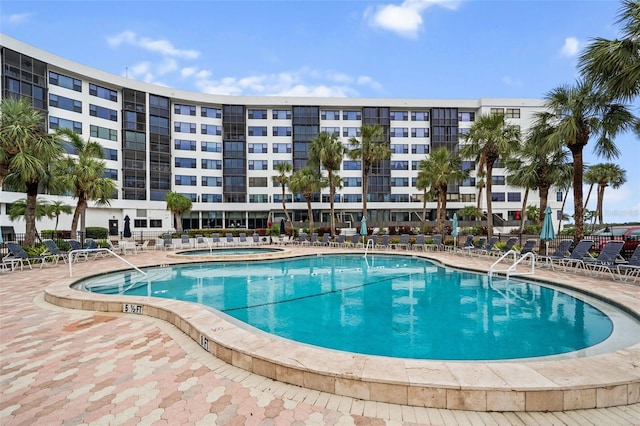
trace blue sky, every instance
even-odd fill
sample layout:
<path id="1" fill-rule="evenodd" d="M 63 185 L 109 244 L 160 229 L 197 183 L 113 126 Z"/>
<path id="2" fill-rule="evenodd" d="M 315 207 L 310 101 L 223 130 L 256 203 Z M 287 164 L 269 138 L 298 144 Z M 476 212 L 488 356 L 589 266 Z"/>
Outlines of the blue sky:
<path id="1" fill-rule="evenodd" d="M 24 42 L 85 65 L 131 78 L 191 91 L 235 95 L 261 95 L 417 98 L 543 97 L 551 88 L 575 82 L 577 55 L 592 37 L 617 38 L 619 27 L 613 25 L 620 5 L 619 1 L 419 0 L 270 1 L 19 1 L 3 0 L 0 12 L 0 31 Z M 640 142 L 636 135 L 626 134 L 615 140 L 623 154 L 615 162 L 627 171 L 627 183 L 618 190 L 605 191 L 605 222 L 640 220 L 640 168 L 634 167 L 640 158 Z M 589 165 L 606 161 L 592 156 L 593 142 L 584 150 Z M 640 101 L 633 108 L 640 114 Z M 588 208 L 595 209 L 595 199 Z"/>

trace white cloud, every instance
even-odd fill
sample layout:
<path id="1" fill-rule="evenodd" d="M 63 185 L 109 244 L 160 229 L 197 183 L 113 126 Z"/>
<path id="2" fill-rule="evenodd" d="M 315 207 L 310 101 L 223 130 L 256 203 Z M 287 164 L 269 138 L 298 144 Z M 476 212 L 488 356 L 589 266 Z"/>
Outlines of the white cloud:
<path id="1" fill-rule="evenodd" d="M 157 68 L 157 73 L 161 75 L 163 75 L 171 72 L 177 69 L 178 68 L 178 64 L 177 63 L 174 59 L 170 58 L 165 58 L 162 63 L 159 64 Z"/>
<path id="2" fill-rule="evenodd" d="M 514 86 L 518 87 L 522 85 L 522 84 L 521 80 L 512 78 L 513 77 L 507 76 L 503 76 L 502 79 L 503 84 L 504 84 L 507 86 Z"/>
<path id="3" fill-rule="evenodd" d="M 8 23 L 13 24 L 20 24 L 26 22 L 28 22 L 31 15 L 31 13 L 21 13 L 19 14 L 14 14 L 8 15 L 7 20 Z"/>
<path id="4" fill-rule="evenodd" d="M 402 36 L 410 38 L 415 38 L 423 23 L 422 15 L 425 10 L 432 5 L 436 5 L 454 10 L 457 8 L 459 2 L 454 0 L 405 0 L 400 5 L 394 4 L 388 4 L 366 9 L 363 17 L 368 21 L 369 25 L 394 32 Z"/>
<path id="5" fill-rule="evenodd" d="M 110 46 L 114 48 L 124 44 L 129 44 L 152 52 L 159 53 L 164 56 L 168 56 L 179 57 L 189 59 L 194 59 L 199 57 L 201 53 L 196 50 L 182 50 L 175 48 L 170 41 L 162 39 L 155 40 L 145 37 L 140 37 L 134 32 L 128 30 L 107 38 L 107 41 Z"/>
<path id="6" fill-rule="evenodd" d="M 580 44 L 579 40 L 574 37 L 567 37 L 560 51 L 561 55 L 565 56 L 570 57 L 576 56 L 579 50 Z"/>
<path id="7" fill-rule="evenodd" d="M 382 85 L 369 76 L 359 76 L 357 80 L 357 84 L 359 85 L 371 87 L 373 89 L 377 91 L 382 91 Z"/>

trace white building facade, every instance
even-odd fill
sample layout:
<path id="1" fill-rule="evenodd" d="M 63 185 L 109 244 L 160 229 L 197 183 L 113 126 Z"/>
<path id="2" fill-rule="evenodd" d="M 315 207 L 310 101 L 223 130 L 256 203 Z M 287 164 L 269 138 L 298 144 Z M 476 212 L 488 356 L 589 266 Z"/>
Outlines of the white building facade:
<path id="1" fill-rule="evenodd" d="M 380 164 L 370 176 L 367 193 L 368 223 L 383 227 L 418 223 L 422 218 L 422 192 L 416 188 L 419 163 L 442 145 L 453 151 L 458 149 L 459 137 L 470 129 L 477 116 L 499 111 L 524 132 L 530 127 L 535 113 L 543 109 L 543 100 L 485 98 L 473 100 L 264 97 L 224 96 L 190 92 L 144 83 L 97 70 L 65 59 L 1 34 L 1 96 L 25 96 L 46 115 L 49 132 L 61 127 L 71 128 L 84 138 L 99 141 L 104 148 L 107 173 L 116 183 L 118 191 L 108 206 L 97 206 L 90 202 L 85 225 L 108 227 L 114 235 L 122 229 L 124 216 L 129 215 L 133 231 L 164 231 L 175 227 L 164 200 L 168 190 L 180 193 L 193 200 L 193 209 L 183 220 L 184 228 L 262 228 L 282 216 L 282 189 L 272 181 L 278 162 L 289 162 L 296 170 L 306 165 L 310 142 L 321 132 L 336 133 L 347 147 L 350 137 L 359 138 L 362 124 L 378 124 L 383 127 L 392 151 L 391 160 Z M 345 157 L 339 174 L 344 186 L 337 191 L 335 202 L 338 222 L 344 227 L 357 227 L 361 218 L 362 202 L 362 164 Z M 498 165 L 493 174 L 493 212 L 504 221 L 504 233 L 520 219 L 524 189 L 506 185 L 506 171 Z M 450 185 L 447 209 L 449 216 L 464 206 L 477 205 L 476 163 L 470 158 L 463 166 L 472 170 L 470 179 Z M 0 189 L 0 226 L 13 226 L 16 232 L 24 232 L 24 221 L 10 221 L 7 214 L 8 206 L 26 195 Z M 301 196 L 287 191 L 285 201 L 295 223 L 305 223 L 308 219 L 306 202 Z M 313 202 L 314 222 L 329 222 L 329 193 L 327 187 Z M 561 195 L 552 190 L 548 202 L 556 212 L 561 204 Z M 75 208 L 76 199 L 43 194 L 42 199 L 61 200 Z M 70 229 L 71 215 L 60 216 L 59 229 Z M 53 221 L 44 219 L 38 223 L 38 229 L 53 229 Z M 436 202 L 428 202 L 428 219 L 435 219 Z M 534 191 L 529 194 L 528 204 L 539 205 L 538 193 Z M 487 209 L 484 198 L 479 207 Z"/>

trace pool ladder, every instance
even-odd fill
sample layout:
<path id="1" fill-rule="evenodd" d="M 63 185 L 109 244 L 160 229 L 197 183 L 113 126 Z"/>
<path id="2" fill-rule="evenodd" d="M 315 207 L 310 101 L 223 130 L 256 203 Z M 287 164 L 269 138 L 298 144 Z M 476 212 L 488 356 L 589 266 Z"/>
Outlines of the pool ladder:
<path id="1" fill-rule="evenodd" d="M 531 252 L 525 254 L 519 257 L 519 252 L 513 250 L 509 250 L 491 265 L 488 275 L 491 280 L 495 272 L 502 272 L 506 273 L 507 281 L 511 275 L 533 275 L 535 272 L 535 255 Z M 499 270 L 495 269 L 497 265 L 505 259 L 513 255 L 513 262 L 508 268 Z M 517 272 L 517 266 L 523 262 L 528 259 L 531 261 L 531 268 L 529 272 Z"/>
<path id="2" fill-rule="evenodd" d="M 137 267 L 128 261 L 111 250 L 104 248 L 99 248 L 97 249 L 79 249 L 70 251 L 68 255 L 69 272 L 69 276 L 72 277 L 72 273 L 73 255 L 76 254 L 95 252 L 108 253 L 116 257 L 136 270 L 145 276 L 147 276 L 147 274 Z"/>
<path id="3" fill-rule="evenodd" d="M 372 239 L 368 239 L 365 246 L 365 252 L 364 257 L 366 258 L 368 252 L 368 248 L 370 244 L 373 251 L 374 247 L 374 240 Z"/>

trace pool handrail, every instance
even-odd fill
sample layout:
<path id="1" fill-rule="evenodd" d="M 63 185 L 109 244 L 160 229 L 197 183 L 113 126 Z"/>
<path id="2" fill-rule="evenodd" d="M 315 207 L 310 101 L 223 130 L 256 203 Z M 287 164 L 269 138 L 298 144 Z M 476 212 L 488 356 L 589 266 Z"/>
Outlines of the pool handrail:
<path id="1" fill-rule="evenodd" d="M 68 260 L 69 268 L 69 277 L 72 277 L 72 273 L 73 255 L 77 253 L 81 253 L 96 252 L 100 251 L 101 252 L 107 252 L 121 260 L 145 276 L 148 274 L 143 271 L 128 261 L 111 250 L 103 248 L 93 249 L 82 249 L 78 249 L 69 251 L 68 254 L 69 262 Z"/>

